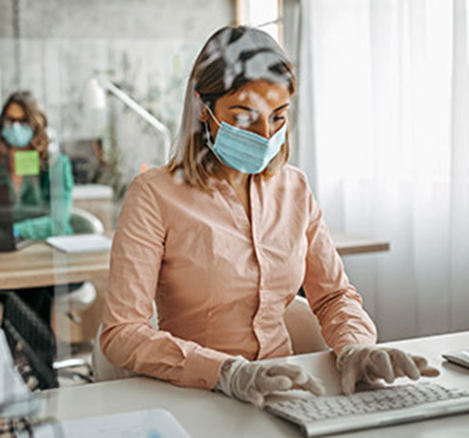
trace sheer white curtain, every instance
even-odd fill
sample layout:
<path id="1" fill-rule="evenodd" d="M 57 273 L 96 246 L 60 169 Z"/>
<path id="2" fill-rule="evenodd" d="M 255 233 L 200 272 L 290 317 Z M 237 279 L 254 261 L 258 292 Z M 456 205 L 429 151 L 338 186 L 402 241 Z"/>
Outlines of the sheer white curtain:
<path id="1" fill-rule="evenodd" d="M 364 297 L 366 307 L 377 322 L 382 340 L 445 332 L 469 328 L 469 80 L 466 0 L 301 0 L 303 12 L 302 17 L 299 100 L 299 162 L 311 179 L 330 228 L 353 234 L 390 239 L 391 251 L 386 254 L 350 257 L 345 260 L 347 272 Z M 304 56 L 311 56 L 312 63 L 309 67 Z"/>

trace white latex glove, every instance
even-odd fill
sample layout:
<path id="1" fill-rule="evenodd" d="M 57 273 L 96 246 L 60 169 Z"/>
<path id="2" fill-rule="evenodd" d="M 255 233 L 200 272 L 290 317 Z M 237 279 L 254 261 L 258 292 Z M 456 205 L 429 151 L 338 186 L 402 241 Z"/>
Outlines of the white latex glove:
<path id="1" fill-rule="evenodd" d="M 275 392 L 297 389 L 308 391 L 315 395 L 319 396 L 324 394 L 324 388 L 320 379 L 311 377 L 303 368 L 297 365 L 276 363 L 264 363 L 257 361 L 251 362 L 239 356 L 224 361 L 220 371 L 219 380 L 216 388 L 231 397 L 254 404 L 255 406 L 262 407 L 267 396 Z"/>
<path id="2" fill-rule="evenodd" d="M 413 355 L 396 348 L 390 348 L 361 345 L 350 345 L 343 348 L 337 358 L 336 364 L 338 369 L 342 374 L 342 386 L 343 392 L 347 395 L 354 393 L 356 382 L 363 382 L 374 387 L 380 387 L 381 378 L 388 383 L 392 383 L 397 377 L 408 377 L 414 381 L 423 376 L 428 377 L 435 377 L 439 375 L 439 370 L 428 365 L 428 361 L 425 357 Z"/>

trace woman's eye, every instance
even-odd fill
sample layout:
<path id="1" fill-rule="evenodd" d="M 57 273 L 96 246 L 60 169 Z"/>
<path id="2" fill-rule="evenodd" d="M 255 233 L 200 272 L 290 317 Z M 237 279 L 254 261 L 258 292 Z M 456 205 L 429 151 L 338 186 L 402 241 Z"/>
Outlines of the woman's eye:
<path id="1" fill-rule="evenodd" d="M 283 115 L 281 116 L 273 116 L 272 121 L 274 122 L 285 121 L 286 119 L 287 118 Z"/>
<path id="2" fill-rule="evenodd" d="M 28 120 L 23 118 L 24 119 L 16 119 L 8 117 L 5 117 L 3 121 L 4 124 L 7 125 L 12 125 L 17 122 L 23 125 L 27 125 L 28 124 Z"/>
<path id="3" fill-rule="evenodd" d="M 244 127 L 249 126 L 252 122 L 251 116 L 247 115 L 238 115 L 234 118 L 237 126 L 241 126 Z"/>

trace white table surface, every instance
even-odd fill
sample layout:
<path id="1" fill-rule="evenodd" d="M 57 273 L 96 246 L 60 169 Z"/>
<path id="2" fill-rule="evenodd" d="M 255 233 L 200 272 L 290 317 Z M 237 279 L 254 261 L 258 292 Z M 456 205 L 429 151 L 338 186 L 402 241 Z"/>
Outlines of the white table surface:
<path id="1" fill-rule="evenodd" d="M 164 408 L 170 411 L 192 437 L 238 437 L 301 437 L 300 430 L 295 426 L 268 413 L 215 392 L 177 387 L 167 383 L 147 378 L 133 378 L 129 379 L 46 391 L 48 402 L 48 413 L 61 420 L 74 419 L 154 408 Z M 407 340 L 386 344 L 395 345 L 410 352 L 426 355 L 432 364 L 437 365 L 441 371 L 441 375 L 432 381 L 455 387 L 469 389 L 469 370 L 446 362 L 439 354 L 456 349 L 469 349 L 469 331 L 451 334 Z M 458 438 L 469 437 L 469 414 L 465 414 L 402 425 L 344 434 L 339 437 L 440 438 Z M 340 393 L 339 375 L 334 366 L 334 355 L 328 352 L 288 357 L 287 361 L 302 365 L 314 375 L 322 378 L 330 395 Z"/>

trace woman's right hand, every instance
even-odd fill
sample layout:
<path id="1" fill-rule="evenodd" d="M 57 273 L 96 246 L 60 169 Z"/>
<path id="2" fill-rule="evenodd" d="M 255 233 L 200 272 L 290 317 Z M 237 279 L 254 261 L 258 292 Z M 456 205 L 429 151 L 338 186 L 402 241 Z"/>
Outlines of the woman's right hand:
<path id="1" fill-rule="evenodd" d="M 320 379 L 311 377 L 303 368 L 297 365 L 283 363 L 255 361 L 251 362 L 239 356 L 224 361 L 221 368 L 218 383 L 216 387 L 228 396 L 233 397 L 239 400 L 251 403 L 256 406 L 263 407 L 266 397 L 275 392 L 280 392 L 294 389 L 298 389 L 308 391 L 317 396 L 323 395 L 325 391 Z"/>

